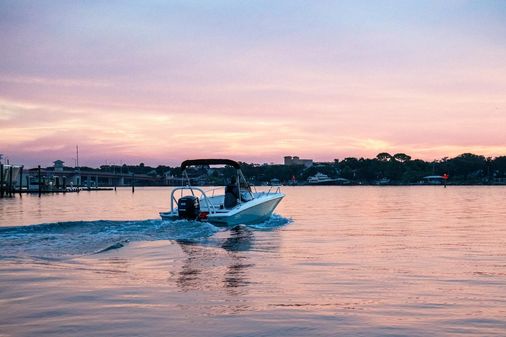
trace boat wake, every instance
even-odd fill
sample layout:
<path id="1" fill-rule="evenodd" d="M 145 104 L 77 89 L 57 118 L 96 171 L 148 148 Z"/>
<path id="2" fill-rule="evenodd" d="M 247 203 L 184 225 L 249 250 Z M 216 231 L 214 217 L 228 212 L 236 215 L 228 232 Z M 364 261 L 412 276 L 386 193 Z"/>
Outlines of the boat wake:
<path id="1" fill-rule="evenodd" d="M 267 231 L 280 227 L 284 226 L 292 222 L 292 219 L 283 217 L 277 214 L 272 214 L 270 218 L 263 222 L 258 224 L 247 225 L 248 228 L 255 230 L 263 230 Z"/>
<path id="2" fill-rule="evenodd" d="M 81 255 L 98 254 L 122 248 L 130 242 L 139 241 L 172 240 L 190 242 L 197 244 L 203 243 L 217 232 L 229 230 L 225 228 L 220 228 L 205 222 L 179 220 L 175 221 L 152 220 L 130 221 L 119 221 L 100 220 L 96 221 L 84 221 L 60 222 L 26 226 L 0 228 L 0 257 L 34 256 L 39 257 L 68 257 Z M 288 224 L 291 220 L 275 214 L 262 224 L 246 226 L 252 230 L 269 230 Z"/>

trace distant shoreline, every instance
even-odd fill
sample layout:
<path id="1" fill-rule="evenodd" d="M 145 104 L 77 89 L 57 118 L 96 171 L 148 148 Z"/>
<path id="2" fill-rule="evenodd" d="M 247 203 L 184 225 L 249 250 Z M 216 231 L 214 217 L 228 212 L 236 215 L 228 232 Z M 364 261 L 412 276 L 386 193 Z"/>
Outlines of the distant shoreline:
<path id="1" fill-rule="evenodd" d="M 321 186 L 335 185 L 356 186 L 403 186 L 442 185 L 446 182 L 448 186 L 506 185 L 506 155 L 492 158 L 470 153 L 465 153 L 453 158 L 444 158 L 429 162 L 418 159 L 412 159 L 409 155 L 402 153 L 391 154 L 383 152 L 372 158 L 358 158 L 350 157 L 330 162 L 314 162 L 310 159 L 299 162 L 293 159 L 283 164 L 268 164 L 240 163 L 242 172 L 252 185 L 261 186 L 295 185 L 300 186 L 316 185 Z M 137 165 L 103 165 L 97 168 L 83 166 L 75 167 L 65 166 L 63 161 L 57 159 L 52 167 L 39 167 L 26 170 L 21 175 L 23 187 L 27 186 L 27 177 L 29 177 L 30 190 L 37 189 L 39 184 L 43 185 L 42 190 L 63 189 L 67 187 L 82 187 L 86 188 L 131 186 L 179 186 L 187 182 L 181 176 L 181 168 L 162 165 L 154 167 L 141 163 Z M 230 167 L 215 167 L 203 166 L 189 169 L 188 173 L 193 186 L 225 186 L 229 178 L 233 173 Z M 7 176 L 7 168 L 3 176 Z"/>

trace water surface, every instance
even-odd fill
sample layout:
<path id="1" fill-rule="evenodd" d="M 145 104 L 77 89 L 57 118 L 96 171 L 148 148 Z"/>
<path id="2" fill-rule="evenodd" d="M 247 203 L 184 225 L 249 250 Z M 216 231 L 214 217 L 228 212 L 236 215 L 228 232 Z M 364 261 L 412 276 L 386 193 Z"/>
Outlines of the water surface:
<path id="1" fill-rule="evenodd" d="M 279 206 L 274 217 L 264 224 L 223 229 L 207 223 L 163 222 L 156 215 L 168 207 L 170 188 L 143 188 L 132 194 L 128 189 L 37 197 L 26 196 L 0 200 L 0 336 L 39 335 L 82 336 L 86 335 L 223 336 L 327 336 L 331 335 L 386 336 L 506 335 L 506 189 L 502 187 L 356 187 L 284 187 L 286 197 Z"/>

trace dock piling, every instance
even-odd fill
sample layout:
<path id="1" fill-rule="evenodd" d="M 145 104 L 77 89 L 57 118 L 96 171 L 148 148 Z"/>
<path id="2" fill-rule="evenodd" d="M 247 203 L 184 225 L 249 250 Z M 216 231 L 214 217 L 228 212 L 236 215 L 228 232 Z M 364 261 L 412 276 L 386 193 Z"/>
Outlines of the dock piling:
<path id="1" fill-rule="evenodd" d="M 41 171 L 41 167 L 42 166 L 38 165 L 38 196 L 41 197 L 42 187 Z"/>
<path id="2" fill-rule="evenodd" d="M 18 190 L 20 197 L 22 194 L 23 177 L 23 172 L 24 166 L 21 166 L 20 170 L 19 183 L 19 192 Z"/>
<path id="3" fill-rule="evenodd" d="M 132 189 L 132 193 L 136 192 L 135 191 L 135 175 L 136 174 L 132 173 L 131 185 Z"/>
<path id="4" fill-rule="evenodd" d="M 4 172 L 3 168 L 4 168 L 3 164 L 0 164 L 0 198 L 3 198 L 4 196 Z"/>
<path id="5" fill-rule="evenodd" d="M 55 176 L 55 186 L 57 193 L 59 193 L 61 189 L 60 188 L 60 180 L 58 176 Z"/>
<path id="6" fill-rule="evenodd" d="M 10 197 L 14 196 L 13 195 L 13 166 L 10 166 L 9 171 L 9 185 L 8 192 Z"/>

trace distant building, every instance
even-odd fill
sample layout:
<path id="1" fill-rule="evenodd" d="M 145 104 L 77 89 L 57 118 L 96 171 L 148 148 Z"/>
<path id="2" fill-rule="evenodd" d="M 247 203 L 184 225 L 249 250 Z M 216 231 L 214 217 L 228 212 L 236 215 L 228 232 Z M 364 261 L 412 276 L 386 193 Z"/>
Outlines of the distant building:
<path id="1" fill-rule="evenodd" d="M 174 176 L 170 170 L 166 171 L 163 175 L 164 177 L 164 181 L 166 185 L 180 185 L 181 183 L 181 179 Z"/>
<path id="2" fill-rule="evenodd" d="M 57 160 L 53 162 L 54 164 L 54 171 L 57 172 L 62 172 L 64 169 L 64 165 L 63 167 L 64 161 L 60 160 Z"/>
<path id="3" fill-rule="evenodd" d="M 290 166 L 291 165 L 303 165 L 306 167 L 311 167 L 313 164 L 313 160 L 311 159 L 301 159 L 297 156 L 285 156 L 284 159 L 284 165 Z"/>

